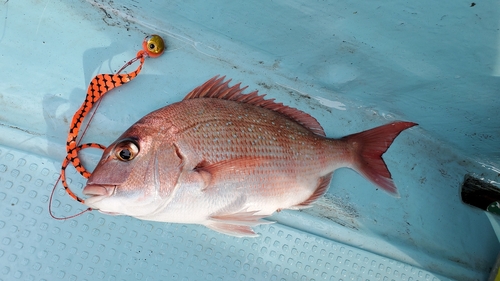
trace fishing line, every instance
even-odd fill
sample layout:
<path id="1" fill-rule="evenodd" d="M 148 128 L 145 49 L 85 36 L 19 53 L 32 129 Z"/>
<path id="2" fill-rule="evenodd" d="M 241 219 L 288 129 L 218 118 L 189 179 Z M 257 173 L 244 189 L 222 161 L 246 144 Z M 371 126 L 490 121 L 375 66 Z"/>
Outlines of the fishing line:
<path id="1" fill-rule="evenodd" d="M 92 79 L 89 85 L 85 101 L 75 113 L 73 117 L 68 135 L 67 148 L 67 154 L 61 166 L 61 173 L 54 185 L 49 200 L 49 213 L 53 219 L 62 220 L 71 219 L 93 209 L 89 208 L 74 215 L 66 217 L 56 217 L 52 211 L 52 202 L 57 184 L 61 181 L 66 193 L 75 200 L 83 204 L 85 203 L 84 199 L 77 196 L 68 186 L 65 173 L 67 166 L 71 163 L 82 176 L 86 178 L 90 177 L 91 173 L 84 168 L 78 154 L 80 150 L 88 148 L 96 148 L 104 150 L 106 147 L 97 143 L 87 143 L 80 146 L 80 142 L 83 138 L 97 110 L 100 105 L 102 96 L 112 89 L 123 85 L 134 79 L 140 73 L 146 57 L 156 58 L 163 54 L 165 47 L 163 40 L 159 35 L 152 35 L 145 38 L 142 45 L 143 49 L 138 52 L 135 58 L 131 59 L 114 74 L 99 74 Z M 125 69 L 139 59 L 140 63 L 136 70 L 128 74 L 119 74 Z M 89 120 L 85 126 L 80 137 L 79 130 L 87 113 L 91 113 Z"/>

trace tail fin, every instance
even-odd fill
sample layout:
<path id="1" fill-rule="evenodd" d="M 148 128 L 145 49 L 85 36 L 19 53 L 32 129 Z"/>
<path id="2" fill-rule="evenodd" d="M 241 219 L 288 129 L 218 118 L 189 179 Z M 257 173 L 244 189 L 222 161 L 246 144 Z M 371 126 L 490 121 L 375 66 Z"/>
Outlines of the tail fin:
<path id="1" fill-rule="evenodd" d="M 372 182 L 396 197 L 400 197 L 396 187 L 393 182 L 391 175 L 382 157 L 398 135 L 404 130 L 417 125 L 418 124 L 411 122 L 403 122 L 399 121 L 388 124 L 365 131 L 344 137 L 344 139 L 354 147 L 354 159 L 353 168 Z"/>

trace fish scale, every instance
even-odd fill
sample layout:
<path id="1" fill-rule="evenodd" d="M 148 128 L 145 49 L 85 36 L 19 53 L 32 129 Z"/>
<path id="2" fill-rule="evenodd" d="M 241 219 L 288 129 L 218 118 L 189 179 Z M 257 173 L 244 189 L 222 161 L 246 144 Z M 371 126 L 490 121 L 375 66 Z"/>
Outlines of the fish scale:
<path id="1" fill-rule="evenodd" d="M 180 127 L 178 141 L 181 148 L 185 140 L 188 147 L 201 148 L 194 153 L 201 154 L 201 158 L 211 163 L 216 163 L 223 160 L 252 156 L 253 157 L 263 157 L 277 161 L 282 160 L 287 162 L 289 167 L 301 170 L 309 169 L 317 171 L 320 166 L 325 166 L 326 162 L 331 160 L 319 152 L 329 150 L 323 138 L 314 134 L 303 127 L 284 118 L 275 112 L 260 108 L 256 109 L 245 104 L 222 100 L 206 99 L 191 100 L 192 106 L 186 102 L 178 111 L 190 112 L 190 107 L 203 108 L 203 114 L 199 116 L 189 116 L 192 118 L 186 118 L 176 110 L 168 111 L 172 113 L 163 117 L 183 128 L 193 128 L 183 131 Z M 208 116 L 219 115 L 219 121 Z M 241 128 L 252 128 L 252 125 L 256 130 L 248 131 Z M 313 161 L 308 165 L 304 165 L 305 161 Z M 288 136 L 294 135 L 293 139 Z M 243 118 L 237 117 L 247 115 Z M 226 121 L 232 119 L 230 123 Z"/>
<path id="2" fill-rule="evenodd" d="M 195 99 L 170 108 L 164 111 L 157 112 L 159 119 L 168 120 L 177 128 L 176 142 L 182 152 L 192 151 L 191 155 L 186 153 L 186 158 L 193 159 L 196 163 L 204 160 L 211 164 L 233 159 L 239 159 L 247 157 L 259 157 L 267 160 L 258 167 L 252 170 L 245 170 L 237 177 L 244 177 L 233 179 L 232 174 L 216 179 L 225 182 L 226 186 L 243 182 L 245 187 L 249 190 L 253 190 L 252 194 L 256 201 L 270 201 L 287 202 L 288 193 L 306 193 L 310 195 L 314 192 L 318 170 L 324 169 L 323 177 L 331 168 L 325 169 L 325 164 L 329 159 L 323 157 L 319 150 L 328 149 L 324 142 L 319 142 L 319 138 L 327 140 L 314 134 L 303 127 L 282 117 L 275 112 L 262 109 L 256 109 L 245 104 L 222 100 L 210 99 Z M 185 119 L 185 112 L 198 112 L 198 115 L 192 115 Z M 296 175 L 300 175 L 306 184 L 300 185 Z M 302 196 L 298 196 L 294 203 L 299 205 Z M 312 179 L 305 175 L 314 173 Z M 254 180 L 254 175 L 259 175 L 258 181 Z M 297 135 L 293 140 L 288 135 Z M 314 147 L 311 143 L 317 143 L 319 147 Z M 304 186 L 309 190 L 304 192 Z M 247 130 L 253 126 L 254 130 Z M 215 114 L 218 118 L 214 119 Z"/>

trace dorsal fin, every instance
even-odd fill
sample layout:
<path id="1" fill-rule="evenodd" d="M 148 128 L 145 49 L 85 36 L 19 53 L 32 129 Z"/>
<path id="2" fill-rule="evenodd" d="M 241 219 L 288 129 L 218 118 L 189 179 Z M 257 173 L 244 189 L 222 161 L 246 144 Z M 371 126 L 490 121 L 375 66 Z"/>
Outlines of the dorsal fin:
<path id="1" fill-rule="evenodd" d="M 186 95 L 185 100 L 199 98 L 214 98 L 228 100 L 245 103 L 275 111 L 297 122 L 319 136 L 325 136 L 323 128 L 314 117 L 297 109 L 286 106 L 281 103 L 276 103 L 273 98 L 268 100 L 264 99 L 265 95 L 258 95 L 258 91 L 254 91 L 248 94 L 243 94 L 243 92 L 247 87 L 240 88 L 240 83 L 229 87 L 230 79 L 224 82 L 225 76 L 219 78 L 219 76 L 215 76 Z"/>

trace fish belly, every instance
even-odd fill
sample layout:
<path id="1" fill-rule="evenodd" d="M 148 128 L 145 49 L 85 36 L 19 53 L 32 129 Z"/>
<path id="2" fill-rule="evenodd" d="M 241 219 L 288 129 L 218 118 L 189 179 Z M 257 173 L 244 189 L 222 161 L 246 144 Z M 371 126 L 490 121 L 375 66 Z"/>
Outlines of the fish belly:
<path id="1" fill-rule="evenodd" d="M 310 197 L 314 192 L 318 184 L 319 177 L 311 174 L 288 173 L 270 165 L 255 167 L 247 167 L 247 169 L 234 169 L 232 173 L 220 172 L 214 172 L 209 182 L 205 182 L 202 176 L 196 171 L 188 172 L 180 178 L 175 194 L 172 199 L 160 212 L 140 218 L 151 220 L 169 222 L 207 224 L 213 217 L 250 212 L 254 215 L 264 217 L 268 216 L 278 210 L 290 208 L 295 209 L 304 207 L 299 205 Z"/>

